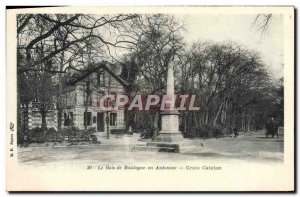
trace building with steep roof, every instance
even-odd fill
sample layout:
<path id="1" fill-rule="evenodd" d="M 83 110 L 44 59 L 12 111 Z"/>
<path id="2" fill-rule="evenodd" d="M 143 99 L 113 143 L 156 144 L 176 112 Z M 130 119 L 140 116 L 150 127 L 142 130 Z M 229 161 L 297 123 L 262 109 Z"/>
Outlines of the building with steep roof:
<path id="1" fill-rule="evenodd" d="M 125 121 L 125 109 L 120 109 L 113 111 L 104 111 L 100 109 L 99 102 L 104 95 L 110 94 L 114 95 L 121 94 L 125 94 L 128 83 L 116 74 L 108 67 L 104 64 L 96 64 L 89 66 L 86 70 L 72 74 L 68 81 L 64 82 L 62 101 L 63 105 L 62 122 L 62 128 L 64 128 L 72 125 L 82 130 L 86 128 L 94 128 L 98 132 L 105 134 L 106 128 L 106 121 L 109 121 L 109 125 L 110 129 L 125 129 L 126 126 Z M 41 127 L 42 121 L 41 116 L 38 110 L 38 101 L 34 101 L 25 105 L 21 105 L 21 121 L 26 125 L 27 129 L 32 129 L 37 127 Z M 47 122 L 47 127 L 54 127 L 56 130 L 58 126 L 58 112 L 55 104 L 52 106 L 47 114 L 46 120 Z"/>

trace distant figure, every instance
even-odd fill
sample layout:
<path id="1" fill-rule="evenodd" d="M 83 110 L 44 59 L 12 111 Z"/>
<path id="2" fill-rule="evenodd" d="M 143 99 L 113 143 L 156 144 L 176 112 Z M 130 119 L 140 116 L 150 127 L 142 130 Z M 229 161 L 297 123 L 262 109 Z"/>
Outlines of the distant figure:
<path id="1" fill-rule="evenodd" d="M 277 138 L 279 137 L 278 130 L 278 122 L 274 120 L 273 116 L 272 118 L 271 118 L 267 121 L 265 127 L 266 125 L 266 138 L 268 138 L 268 135 L 272 135 L 272 138 L 274 138 L 274 135 L 277 134 Z"/>
<path id="2" fill-rule="evenodd" d="M 236 127 L 234 127 L 233 132 L 234 132 L 234 136 L 235 138 L 239 135 Z"/>
<path id="3" fill-rule="evenodd" d="M 130 125 L 128 129 L 128 133 L 131 135 L 133 135 L 133 131 L 131 125 Z"/>

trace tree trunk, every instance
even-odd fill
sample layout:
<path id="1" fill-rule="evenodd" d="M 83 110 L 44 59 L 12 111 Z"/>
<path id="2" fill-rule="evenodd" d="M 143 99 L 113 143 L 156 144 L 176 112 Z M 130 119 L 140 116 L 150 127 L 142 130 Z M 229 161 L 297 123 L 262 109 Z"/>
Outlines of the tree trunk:
<path id="1" fill-rule="evenodd" d="M 235 108 L 232 112 L 231 119 L 231 128 L 235 128 L 236 126 L 236 110 Z"/>
<path id="2" fill-rule="evenodd" d="M 196 115 L 194 111 L 192 111 L 192 115 L 193 121 L 195 126 L 198 127 L 199 126 Z"/>
<path id="3" fill-rule="evenodd" d="M 213 126 L 216 126 L 217 120 L 221 111 L 223 107 L 223 101 L 222 104 L 221 104 L 215 117 L 213 122 Z"/>
<path id="4" fill-rule="evenodd" d="M 250 131 L 251 129 L 251 111 L 249 108 L 249 112 L 247 120 L 247 131 Z"/>
<path id="5" fill-rule="evenodd" d="M 107 139 L 111 138 L 110 137 L 110 130 L 109 125 L 110 127 L 110 120 L 109 113 L 107 110 L 106 114 L 106 118 L 107 130 Z M 111 86 L 111 78 L 109 75 L 108 88 L 108 94 L 110 94 Z"/>
<path id="6" fill-rule="evenodd" d="M 63 85 L 62 80 L 62 73 L 59 73 L 59 79 L 58 77 L 59 87 L 59 92 L 57 98 L 57 109 L 58 115 L 57 119 L 58 127 L 58 131 L 61 131 L 62 123 L 63 106 L 62 101 L 62 92 L 63 90 L 62 83 Z M 63 50 L 60 58 L 60 71 L 63 71 L 64 63 L 64 52 Z"/>
<path id="7" fill-rule="evenodd" d="M 227 116 L 227 111 L 228 103 L 228 99 L 226 99 L 225 102 L 225 104 L 223 108 L 222 109 L 221 119 L 221 123 L 224 124 L 226 120 Z"/>
<path id="8" fill-rule="evenodd" d="M 58 120 L 57 118 L 58 122 L 58 131 L 61 131 L 62 123 L 62 109 L 60 108 L 56 109 L 58 110 Z"/>
<path id="9" fill-rule="evenodd" d="M 48 128 L 47 127 L 46 117 L 46 113 L 44 112 L 41 113 L 42 119 L 42 123 L 41 127 L 44 129 Z"/>
<path id="10" fill-rule="evenodd" d="M 88 108 L 86 104 L 85 109 L 84 115 L 85 113 L 84 118 L 84 126 L 86 132 L 87 130 L 87 116 Z"/>
<path id="11" fill-rule="evenodd" d="M 85 110 L 84 115 L 85 113 L 84 120 L 85 131 L 87 131 L 87 125 L 88 127 L 87 122 L 88 124 L 87 119 L 87 115 L 89 102 L 90 90 L 90 82 L 89 80 L 91 79 L 88 79 L 87 83 L 86 81 L 86 91 L 85 106 Z"/>
<path id="12" fill-rule="evenodd" d="M 187 121 L 187 112 L 184 112 L 184 131 L 186 134 Z"/>
<path id="13" fill-rule="evenodd" d="M 209 107 L 207 105 L 206 111 L 205 120 L 205 124 L 208 124 L 209 114 Z"/>
<path id="14" fill-rule="evenodd" d="M 245 119 L 245 111 L 243 111 L 242 114 L 242 131 L 245 131 L 246 126 Z"/>
<path id="15" fill-rule="evenodd" d="M 107 132 L 107 139 L 110 139 L 110 134 L 109 121 L 109 112 L 106 112 L 106 118 Z"/>

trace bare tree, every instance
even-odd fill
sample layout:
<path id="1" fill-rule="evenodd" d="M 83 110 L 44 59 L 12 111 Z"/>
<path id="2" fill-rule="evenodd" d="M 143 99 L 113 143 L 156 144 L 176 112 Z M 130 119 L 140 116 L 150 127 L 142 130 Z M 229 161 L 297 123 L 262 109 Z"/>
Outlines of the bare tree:
<path id="1" fill-rule="evenodd" d="M 254 114 L 258 112 L 256 107 L 262 103 L 269 107 L 272 103 L 265 102 L 270 99 L 270 93 L 272 90 L 272 82 L 258 54 L 232 43 L 218 43 L 214 44 L 206 43 L 195 43 L 187 53 L 184 59 L 184 66 L 181 71 L 181 89 L 185 91 L 190 91 L 196 93 L 200 98 L 199 104 L 203 112 L 196 113 L 190 112 L 186 116 L 191 125 L 200 126 L 196 124 L 208 124 L 213 126 L 222 125 L 229 127 L 235 127 L 237 126 L 246 131 L 250 129 L 253 124 L 253 120 Z"/>
<path id="2" fill-rule="evenodd" d="M 257 16 L 256 14 L 254 21 L 253 19 L 252 28 L 255 28 L 255 31 L 260 32 L 260 37 L 262 37 L 266 32 L 271 22 L 272 16 L 272 14 L 258 14 Z"/>

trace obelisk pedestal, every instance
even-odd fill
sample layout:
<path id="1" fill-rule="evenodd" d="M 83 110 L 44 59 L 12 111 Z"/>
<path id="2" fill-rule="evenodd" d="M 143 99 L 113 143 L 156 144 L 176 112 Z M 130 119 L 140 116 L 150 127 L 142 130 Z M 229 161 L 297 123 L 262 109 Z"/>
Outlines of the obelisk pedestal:
<path id="1" fill-rule="evenodd" d="M 181 142 L 183 139 L 182 133 L 178 130 L 179 127 L 178 120 L 179 122 L 178 117 L 179 113 L 171 112 L 161 112 L 161 123 L 162 125 L 161 130 L 158 134 L 158 136 L 153 140 L 156 142 L 169 142 L 167 143 L 176 142 Z"/>

